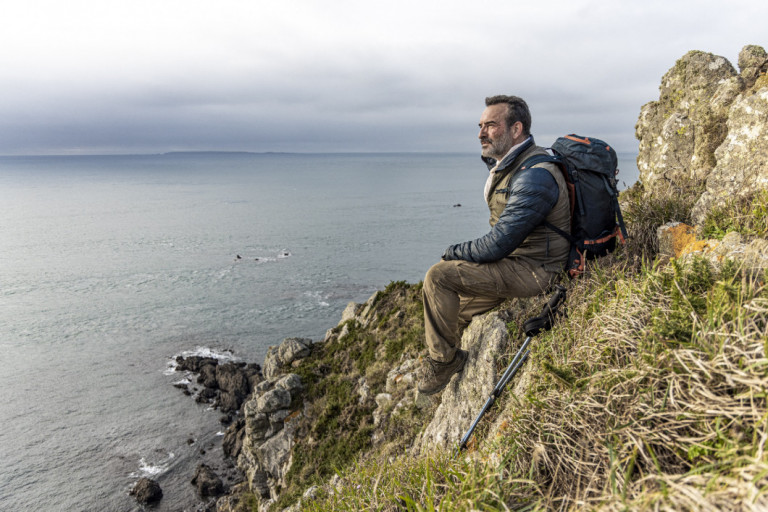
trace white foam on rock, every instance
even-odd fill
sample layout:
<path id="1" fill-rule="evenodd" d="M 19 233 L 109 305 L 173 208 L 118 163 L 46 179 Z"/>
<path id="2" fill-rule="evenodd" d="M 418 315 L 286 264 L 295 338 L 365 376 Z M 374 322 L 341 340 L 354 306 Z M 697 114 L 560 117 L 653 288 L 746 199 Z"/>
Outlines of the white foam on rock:
<path id="1" fill-rule="evenodd" d="M 197 347 L 196 349 L 185 351 L 171 357 L 167 363 L 163 373 L 169 376 L 174 375 L 178 366 L 176 358 L 180 356 L 184 358 L 193 357 L 195 356 L 215 359 L 219 361 L 219 363 L 236 362 L 241 362 L 241 359 L 235 356 L 231 350 L 219 350 L 208 347 Z"/>

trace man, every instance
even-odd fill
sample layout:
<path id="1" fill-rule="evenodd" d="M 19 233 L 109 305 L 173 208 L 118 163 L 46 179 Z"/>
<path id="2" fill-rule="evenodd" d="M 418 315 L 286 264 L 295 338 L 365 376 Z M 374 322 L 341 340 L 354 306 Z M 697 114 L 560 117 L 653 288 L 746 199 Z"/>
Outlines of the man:
<path id="1" fill-rule="evenodd" d="M 570 233 L 570 208 L 566 183 L 559 169 L 552 163 L 543 163 L 531 168 L 522 168 L 523 162 L 533 156 L 547 153 L 536 145 L 530 133 L 531 117 L 527 104 L 520 97 L 503 95 L 486 98 L 486 107 L 480 119 L 478 136 L 482 147 L 482 157 L 490 171 L 484 190 L 485 199 L 489 207 L 491 230 L 481 238 L 450 246 L 445 252 L 441 261 L 430 268 L 424 280 L 423 293 L 426 339 L 429 354 L 419 384 L 419 392 L 431 395 L 442 390 L 454 374 L 462 371 L 469 353 L 459 348 L 461 333 L 475 315 L 487 312 L 508 298 L 532 296 L 546 292 L 563 268 L 569 252 L 569 241 L 546 226 L 544 222 Z"/>

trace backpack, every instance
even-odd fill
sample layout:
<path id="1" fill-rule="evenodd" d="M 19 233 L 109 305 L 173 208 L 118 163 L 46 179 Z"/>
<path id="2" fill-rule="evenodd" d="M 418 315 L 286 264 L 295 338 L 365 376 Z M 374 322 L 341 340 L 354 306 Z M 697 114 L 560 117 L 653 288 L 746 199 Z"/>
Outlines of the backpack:
<path id="1" fill-rule="evenodd" d="M 553 155 L 539 155 L 530 158 L 523 163 L 521 170 L 546 162 L 556 163 L 563 175 L 568 186 L 571 214 L 571 235 L 547 222 L 545 225 L 570 241 L 571 247 L 568 261 L 565 269 L 571 277 L 577 277 L 584 272 L 586 261 L 606 255 L 615 249 L 617 238 L 622 245 L 628 237 L 618 201 L 617 179 L 616 179 L 618 159 L 615 150 L 602 140 L 570 134 L 557 139 L 551 148 Z"/>

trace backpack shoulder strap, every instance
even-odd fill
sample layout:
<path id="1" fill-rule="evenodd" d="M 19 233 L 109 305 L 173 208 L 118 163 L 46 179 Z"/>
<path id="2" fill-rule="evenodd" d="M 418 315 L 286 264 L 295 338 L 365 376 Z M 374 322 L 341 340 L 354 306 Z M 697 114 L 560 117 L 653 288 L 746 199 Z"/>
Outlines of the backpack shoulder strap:
<path id="1" fill-rule="evenodd" d="M 524 161 L 521 167 L 521 170 L 533 167 L 542 163 L 553 163 L 559 168 L 563 176 L 568 190 L 570 213 L 572 219 L 576 203 L 575 190 L 568 169 L 568 165 L 564 158 L 558 155 L 535 155 Z M 571 235 L 560 229 L 548 222 L 544 221 L 544 225 L 572 243 L 577 240 Z"/>
<path id="2" fill-rule="evenodd" d="M 521 166 L 521 170 L 528 168 L 533 167 L 541 163 L 554 163 L 560 166 L 561 168 L 566 165 L 562 158 L 558 156 L 546 155 L 534 155 L 523 162 Z"/>

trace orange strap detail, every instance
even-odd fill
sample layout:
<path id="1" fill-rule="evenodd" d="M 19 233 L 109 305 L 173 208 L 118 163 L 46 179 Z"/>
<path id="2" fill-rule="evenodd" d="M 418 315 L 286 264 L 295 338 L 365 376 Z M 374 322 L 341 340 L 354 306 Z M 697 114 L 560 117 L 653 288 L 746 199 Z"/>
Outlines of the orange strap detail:
<path id="1" fill-rule="evenodd" d="M 580 139 L 580 138 L 570 135 L 565 135 L 564 138 L 577 142 L 583 143 L 589 145 L 591 145 L 591 141 L 587 138 Z"/>
<path id="2" fill-rule="evenodd" d="M 625 240 L 621 232 L 619 225 L 617 224 L 613 232 L 606 236 L 599 239 L 591 240 L 585 240 L 583 245 L 593 245 L 603 243 L 609 240 L 614 237 L 618 237 L 621 244 L 625 244 Z"/>
<path id="3" fill-rule="evenodd" d="M 574 262 L 578 265 L 568 271 L 569 275 L 572 279 L 573 278 L 577 277 L 583 274 L 585 270 L 585 259 L 583 253 L 576 248 L 576 252 L 580 255 Z"/>

